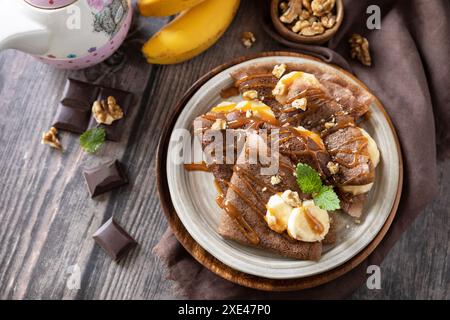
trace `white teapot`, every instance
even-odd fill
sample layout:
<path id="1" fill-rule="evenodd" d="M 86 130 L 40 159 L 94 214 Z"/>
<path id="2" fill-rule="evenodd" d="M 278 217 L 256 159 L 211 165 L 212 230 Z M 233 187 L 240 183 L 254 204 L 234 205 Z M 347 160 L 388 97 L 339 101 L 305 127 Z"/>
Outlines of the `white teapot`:
<path id="1" fill-rule="evenodd" d="M 117 50 L 127 35 L 132 19 L 132 9 L 130 0 L 2 0 L 2 5 L 0 11 L 0 50 L 9 48 L 19 50 L 33 55 L 44 62 L 63 69 L 80 69 L 94 65 L 104 60 Z"/>

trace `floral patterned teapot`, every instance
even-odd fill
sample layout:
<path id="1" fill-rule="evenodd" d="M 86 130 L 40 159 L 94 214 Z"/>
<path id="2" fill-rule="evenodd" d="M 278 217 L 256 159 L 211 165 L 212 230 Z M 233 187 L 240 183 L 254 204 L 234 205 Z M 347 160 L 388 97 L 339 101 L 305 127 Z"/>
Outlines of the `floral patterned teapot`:
<path id="1" fill-rule="evenodd" d="M 0 12 L 0 50 L 11 48 L 26 52 L 35 56 L 44 62 L 63 69 L 80 69 L 94 65 L 104 60 L 117 50 L 127 35 L 131 23 L 132 11 L 130 0 L 8 0 L 3 2 Z"/>

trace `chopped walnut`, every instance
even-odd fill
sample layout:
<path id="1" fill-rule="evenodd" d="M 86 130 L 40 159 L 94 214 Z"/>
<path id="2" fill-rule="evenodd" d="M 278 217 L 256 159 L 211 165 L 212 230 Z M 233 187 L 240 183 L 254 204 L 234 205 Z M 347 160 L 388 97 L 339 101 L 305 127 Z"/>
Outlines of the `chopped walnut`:
<path id="1" fill-rule="evenodd" d="M 335 5 L 336 0 L 313 0 L 311 3 L 311 8 L 314 15 L 319 17 L 330 12 L 331 12 Z"/>
<path id="2" fill-rule="evenodd" d="M 282 77 L 286 70 L 286 64 L 283 63 L 279 65 L 275 65 L 272 71 L 272 74 L 278 79 Z"/>
<path id="3" fill-rule="evenodd" d="M 329 129 L 335 126 L 335 123 L 333 122 L 326 122 L 324 125 L 326 129 Z"/>
<path id="4" fill-rule="evenodd" d="M 242 96 L 244 100 L 254 100 L 258 99 L 258 92 L 255 90 L 250 90 L 243 92 Z"/>
<path id="5" fill-rule="evenodd" d="M 286 2 L 280 2 L 279 4 L 279 8 L 282 13 L 284 13 L 288 8 L 288 3 Z"/>
<path id="6" fill-rule="evenodd" d="M 319 22 L 319 18 L 315 16 L 312 16 L 307 19 L 307 20 L 311 26 L 312 25 L 315 23 L 318 23 Z"/>
<path id="7" fill-rule="evenodd" d="M 353 34 L 349 40 L 349 41 L 351 48 L 351 55 L 352 59 L 358 59 L 363 65 L 367 66 L 371 66 L 371 58 L 369 48 L 369 43 L 367 39 L 358 34 Z"/>
<path id="8" fill-rule="evenodd" d="M 226 120 L 222 119 L 216 119 L 214 123 L 212 124 L 211 129 L 212 130 L 222 130 L 226 129 L 227 125 L 227 124 Z"/>
<path id="9" fill-rule="evenodd" d="M 95 119 L 98 123 L 105 124 L 109 125 L 116 120 L 123 118 L 123 112 L 121 108 L 117 103 L 114 97 L 108 96 L 107 101 L 103 100 L 99 100 L 95 101 L 92 108 L 92 112 Z"/>
<path id="10" fill-rule="evenodd" d="M 51 127 L 49 131 L 43 133 L 41 141 L 42 144 L 46 144 L 50 146 L 59 150 L 62 150 L 62 146 L 57 136 L 58 131 L 57 130 L 55 127 Z"/>
<path id="11" fill-rule="evenodd" d="M 322 16 L 320 22 L 321 20 L 321 23 L 324 27 L 329 29 L 333 27 L 335 25 L 336 21 L 336 16 L 334 15 L 330 12 L 325 15 Z"/>
<path id="12" fill-rule="evenodd" d="M 327 167 L 329 170 L 332 175 L 333 173 L 333 175 L 338 173 L 339 171 L 339 164 L 337 163 L 335 163 L 331 161 L 327 163 Z"/>
<path id="13" fill-rule="evenodd" d="M 304 111 L 307 109 L 307 99 L 306 97 L 302 97 L 304 98 L 296 99 L 291 103 L 292 107 L 296 109 L 300 109 Z"/>
<path id="14" fill-rule="evenodd" d="M 281 95 L 285 94 L 287 90 L 287 86 L 283 83 L 280 80 L 272 91 L 272 93 L 274 96 Z"/>
<path id="15" fill-rule="evenodd" d="M 306 7 L 306 10 L 310 13 L 312 13 L 311 2 L 313 0 L 302 0 L 302 4 L 305 9 Z"/>
<path id="16" fill-rule="evenodd" d="M 272 185 L 276 185 L 280 183 L 282 182 L 280 181 L 282 181 L 280 176 L 278 175 L 273 175 L 275 176 L 271 176 L 271 180 L 270 181 Z"/>
<path id="17" fill-rule="evenodd" d="M 301 32 L 301 30 L 305 28 L 310 26 L 311 25 L 308 20 L 298 20 L 295 25 L 292 27 L 292 31 L 296 33 Z"/>
<path id="18" fill-rule="evenodd" d="M 293 207 L 296 207 L 301 205 L 302 203 L 297 192 L 291 190 L 287 190 L 282 193 L 281 198 L 289 205 Z"/>
<path id="19" fill-rule="evenodd" d="M 289 24 L 293 22 L 301 13 L 302 7 L 302 0 L 289 0 L 288 9 L 281 15 L 280 20 L 281 22 Z"/>
<path id="20" fill-rule="evenodd" d="M 246 48 L 250 48 L 256 40 L 256 39 L 253 33 L 249 31 L 246 31 L 242 33 L 241 40 L 243 44 Z"/>
<path id="21" fill-rule="evenodd" d="M 310 19 L 311 13 L 307 10 L 302 10 L 302 11 L 299 17 L 300 20 L 307 20 L 309 17 Z"/>
<path id="22" fill-rule="evenodd" d="M 313 36 L 318 34 L 322 34 L 325 30 L 321 23 L 317 22 L 314 22 L 310 27 L 307 27 L 301 30 L 300 34 L 306 36 Z"/>

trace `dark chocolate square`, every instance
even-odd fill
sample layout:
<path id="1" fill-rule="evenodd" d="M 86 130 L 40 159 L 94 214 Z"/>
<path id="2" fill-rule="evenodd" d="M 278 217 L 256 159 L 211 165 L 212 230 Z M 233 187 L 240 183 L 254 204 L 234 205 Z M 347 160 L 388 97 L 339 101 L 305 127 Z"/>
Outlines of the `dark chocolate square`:
<path id="1" fill-rule="evenodd" d="M 98 95 L 99 91 L 99 87 L 93 84 L 88 83 L 77 80 L 72 79 L 68 79 L 64 90 L 63 99 L 60 101 L 63 105 L 75 108 L 86 110 L 91 110 L 92 104 L 96 99 Z"/>
<path id="2" fill-rule="evenodd" d="M 97 100 L 107 100 L 108 96 L 113 96 L 116 100 L 117 103 L 121 108 L 124 114 L 123 118 L 115 121 L 110 125 L 98 124 L 92 115 L 89 125 L 89 129 L 98 126 L 105 129 L 106 135 L 107 140 L 115 141 L 119 141 L 125 128 L 126 119 L 129 112 L 129 109 L 132 103 L 133 98 L 132 93 L 116 89 L 103 87 L 100 90 Z"/>
<path id="3" fill-rule="evenodd" d="M 91 197 L 94 197 L 107 192 L 111 190 L 127 184 L 128 180 L 122 167 L 122 166 L 118 160 L 114 160 L 103 164 L 97 167 L 90 169 L 84 171 L 84 175 Z"/>
<path id="4" fill-rule="evenodd" d="M 112 259 L 117 260 L 121 258 L 125 253 L 137 244 L 137 242 L 119 225 L 117 223 L 114 219 L 115 218 L 111 218 L 97 230 L 93 236 L 93 237 L 96 242 Z"/>
<path id="5" fill-rule="evenodd" d="M 77 108 L 69 107 L 62 104 L 59 104 L 56 116 L 54 121 L 53 126 L 58 129 L 69 131 L 76 133 L 83 133 L 87 128 L 89 124 L 91 113 L 90 111 Z"/>

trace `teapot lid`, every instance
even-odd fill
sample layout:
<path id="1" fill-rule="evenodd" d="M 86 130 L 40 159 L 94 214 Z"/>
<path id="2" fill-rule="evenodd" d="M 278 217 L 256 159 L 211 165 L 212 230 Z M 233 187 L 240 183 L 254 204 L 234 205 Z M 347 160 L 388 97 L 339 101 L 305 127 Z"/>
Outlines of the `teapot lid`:
<path id="1" fill-rule="evenodd" d="M 69 5 L 77 1 L 78 0 L 24 0 L 28 3 L 36 7 L 43 9 L 56 9 L 64 7 Z"/>

